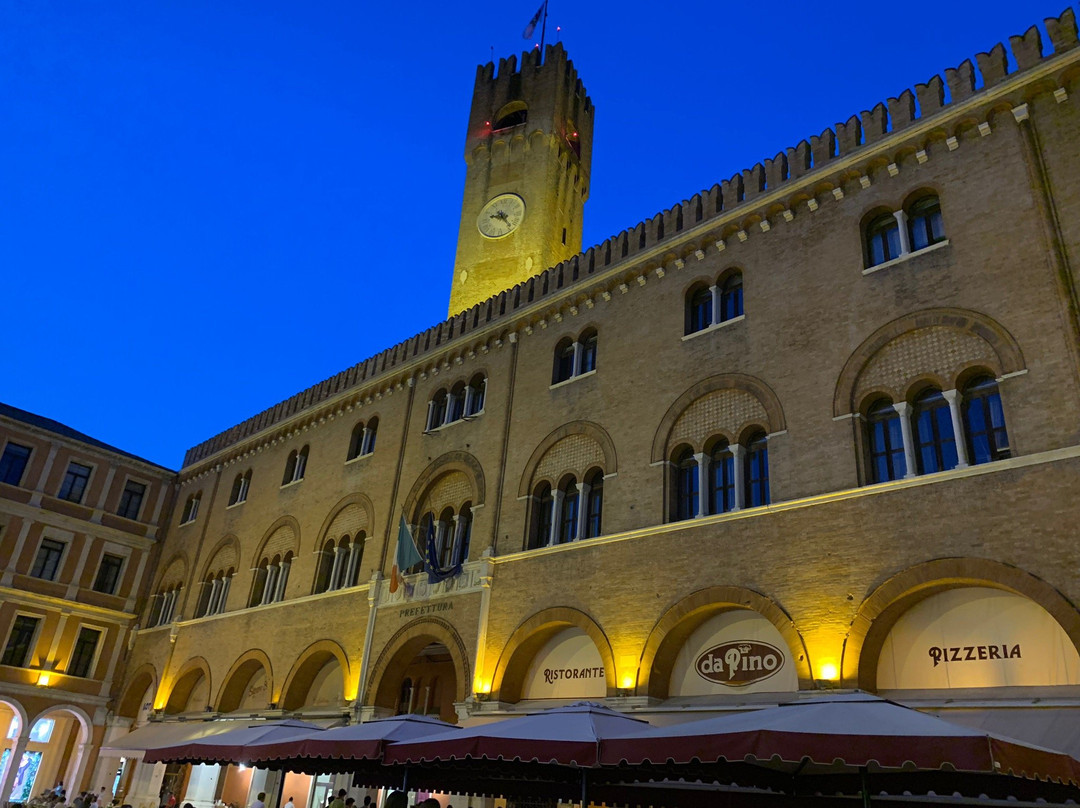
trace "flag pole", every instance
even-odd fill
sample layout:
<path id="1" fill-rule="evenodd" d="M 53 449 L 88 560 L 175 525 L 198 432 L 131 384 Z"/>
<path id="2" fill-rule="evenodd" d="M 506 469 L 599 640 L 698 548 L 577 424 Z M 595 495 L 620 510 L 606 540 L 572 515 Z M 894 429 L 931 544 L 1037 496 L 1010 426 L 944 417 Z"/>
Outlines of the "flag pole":
<path id="1" fill-rule="evenodd" d="M 548 11 L 548 0 L 545 0 L 542 27 L 542 33 L 540 43 L 540 64 L 543 64 L 544 54 L 544 44 L 546 32 L 546 23 Z"/>

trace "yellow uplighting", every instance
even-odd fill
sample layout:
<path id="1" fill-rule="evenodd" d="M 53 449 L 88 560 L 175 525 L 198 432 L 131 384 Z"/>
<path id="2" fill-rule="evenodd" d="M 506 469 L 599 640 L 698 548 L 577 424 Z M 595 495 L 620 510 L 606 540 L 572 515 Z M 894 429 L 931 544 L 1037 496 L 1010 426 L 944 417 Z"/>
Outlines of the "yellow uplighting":
<path id="1" fill-rule="evenodd" d="M 474 693 L 484 695 L 490 694 L 491 688 L 491 681 L 477 676 L 474 681 Z"/>
<path id="2" fill-rule="evenodd" d="M 51 679 L 50 674 L 45 672 L 42 672 L 38 674 L 37 685 L 40 686 L 45 687 L 49 685 Z"/>
<path id="3" fill-rule="evenodd" d="M 818 670 L 818 678 L 827 681 L 838 681 L 839 677 L 839 671 L 836 662 L 830 661 L 823 661 Z"/>
<path id="4" fill-rule="evenodd" d="M 620 681 L 620 687 L 624 689 L 630 689 L 634 687 L 634 678 L 632 674 L 623 674 L 623 675 Z"/>

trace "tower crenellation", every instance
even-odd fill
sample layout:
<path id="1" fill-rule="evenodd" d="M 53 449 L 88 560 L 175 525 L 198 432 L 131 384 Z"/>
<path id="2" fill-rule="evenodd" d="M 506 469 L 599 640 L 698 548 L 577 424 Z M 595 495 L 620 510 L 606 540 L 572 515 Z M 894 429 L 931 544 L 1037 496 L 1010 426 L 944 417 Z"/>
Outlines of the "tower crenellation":
<path id="1" fill-rule="evenodd" d="M 466 179 L 449 313 L 458 312 L 581 250 L 583 206 L 588 197 L 594 109 L 583 85 L 560 43 L 546 48 L 542 61 L 539 50 L 522 54 L 520 61 L 514 56 L 478 67 L 465 142 Z"/>

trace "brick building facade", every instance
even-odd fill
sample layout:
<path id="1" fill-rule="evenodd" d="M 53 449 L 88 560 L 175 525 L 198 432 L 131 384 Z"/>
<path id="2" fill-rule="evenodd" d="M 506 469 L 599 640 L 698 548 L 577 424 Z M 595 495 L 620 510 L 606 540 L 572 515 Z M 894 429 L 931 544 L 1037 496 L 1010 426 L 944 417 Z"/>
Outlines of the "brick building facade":
<path id="1" fill-rule="evenodd" d="M 593 698 L 659 722 L 856 686 L 1080 755 L 1075 716 L 1080 715 L 1080 558 L 1075 541 L 1080 497 L 1080 165 L 1080 49 L 1073 11 L 1011 40 L 1014 71 L 1001 44 L 540 273 L 518 255 L 553 256 L 580 243 L 580 200 L 587 198 L 593 107 L 560 46 L 479 68 L 466 155 L 469 164 L 454 293 L 459 314 L 191 449 L 184 461 L 146 607 L 113 702 L 112 735 L 138 721 L 169 730 L 237 717 L 296 715 L 329 722 L 419 710 L 451 721 L 509 714 L 566 699 Z M 152 805 L 164 776 L 175 778 L 198 808 L 218 800 L 245 803 L 267 774 L 215 768 L 197 774 L 140 764 L 125 774 L 128 802 Z M 421 571 L 391 583 L 401 521 L 456 575 L 434 583 Z M 119 740 L 107 743 L 102 761 L 124 754 Z"/>

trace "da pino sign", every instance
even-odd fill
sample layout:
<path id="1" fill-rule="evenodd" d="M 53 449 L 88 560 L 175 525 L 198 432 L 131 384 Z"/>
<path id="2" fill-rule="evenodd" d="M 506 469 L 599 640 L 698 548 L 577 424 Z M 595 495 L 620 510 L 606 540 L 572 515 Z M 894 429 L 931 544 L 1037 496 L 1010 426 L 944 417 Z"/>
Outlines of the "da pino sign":
<path id="1" fill-rule="evenodd" d="M 699 676 L 708 681 L 730 686 L 746 686 L 767 679 L 776 673 L 783 667 L 785 659 L 783 652 L 773 645 L 759 641 L 737 640 L 720 644 L 710 648 L 701 654 L 695 661 L 695 669 Z"/>

